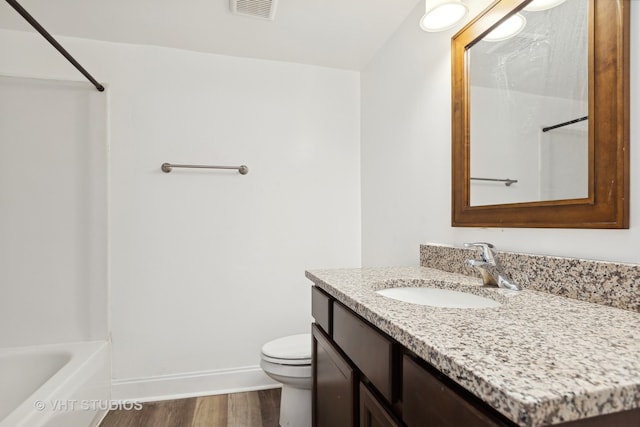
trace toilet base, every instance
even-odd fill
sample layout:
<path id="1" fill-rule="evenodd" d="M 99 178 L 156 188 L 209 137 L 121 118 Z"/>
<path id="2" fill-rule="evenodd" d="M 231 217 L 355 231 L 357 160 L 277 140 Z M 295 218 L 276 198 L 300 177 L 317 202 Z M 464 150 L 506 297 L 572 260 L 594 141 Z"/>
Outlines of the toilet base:
<path id="1" fill-rule="evenodd" d="M 311 427 L 311 407 L 312 399 L 311 390 L 291 387 L 283 384 L 281 393 L 280 412 L 280 416 L 279 421 L 280 427 Z"/>

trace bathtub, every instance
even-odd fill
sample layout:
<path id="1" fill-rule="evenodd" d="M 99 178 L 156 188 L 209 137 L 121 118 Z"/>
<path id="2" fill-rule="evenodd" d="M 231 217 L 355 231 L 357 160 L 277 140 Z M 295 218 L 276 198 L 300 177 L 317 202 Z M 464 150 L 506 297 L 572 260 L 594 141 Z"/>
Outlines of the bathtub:
<path id="1" fill-rule="evenodd" d="M 89 427 L 97 426 L 107 411 L 110 394 L 110 360 L 108 343 L 104 341 L 97 341 L 27 347 L 0 349 L 0 427 Z"/>

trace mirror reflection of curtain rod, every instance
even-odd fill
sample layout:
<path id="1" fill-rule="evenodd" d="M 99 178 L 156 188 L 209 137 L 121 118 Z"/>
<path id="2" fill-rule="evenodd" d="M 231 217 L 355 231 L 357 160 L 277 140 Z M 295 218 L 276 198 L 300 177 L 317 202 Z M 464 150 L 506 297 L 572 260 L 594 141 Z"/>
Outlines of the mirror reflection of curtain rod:
<path id="1" fill-rule="evenodd" d="M 542 128 L 543 133 L 544 132 L 548 132 L 547 131 L 562 127 L 572 124 L 587 120 L 589 116 L 585 116 L 576 119 L 558 124 L 551 126 Z"/>
<path id="2" fill-rule="evenodd" d="M 30 14 L 15 0 L 6 0 L 9 5 L 10 5 L 36 30 L 54 47 L 79 71 L 95 86 L 97 90 L 101 92 L 104 91 L 104 86 L 95 80 L 58 42 Z"/>
<path id="3" fill-rule="evenodd" d="M 507 179 L 501 179 L 487 178 L 483 178 L 471 177 L 470 180 L 484 181 L 499 182 L 503 182 L 507 187 L 511 186 L 511 184 L 519 182 L 517 181 L 519 180 Z"/>

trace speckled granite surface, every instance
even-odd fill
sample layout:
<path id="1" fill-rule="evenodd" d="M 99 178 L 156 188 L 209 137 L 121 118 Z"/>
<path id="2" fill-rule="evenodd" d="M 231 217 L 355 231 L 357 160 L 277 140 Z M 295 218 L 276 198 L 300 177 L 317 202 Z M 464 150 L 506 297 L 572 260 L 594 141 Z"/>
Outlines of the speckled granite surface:
<path id="1" fill-rule="evenodd" d="M 423 267 L 397 268 L 322 270 L 307 271 L 306 275 L 314 283 L 519 425 L 533 427 L 557 423 L 640 407 L 640 313 L 579 301 L 532 290 L 514 291 L 480 288 L 480 279 Z M 389 299 L 374 293 L 378 289 L 395 286 L 433 286 L 464 290 L 496 299 L 502 304 L 499 308 L 481 309 L 456 309 L 422 306 Z"/>
<path id="2" fill-rule="evenodd" d="M 506 272 L 512 279 L 525 288 L 590 302 L 640 312 L 640 265 L 598 261 L 497 251 L 498 258 Z M 480 277 L 473 269 L 465 266 L 464 261 L 471 258 L 479 259 L 480 250 L 434 245 L 420 245 L 420 265 L 445 271 Z"/>

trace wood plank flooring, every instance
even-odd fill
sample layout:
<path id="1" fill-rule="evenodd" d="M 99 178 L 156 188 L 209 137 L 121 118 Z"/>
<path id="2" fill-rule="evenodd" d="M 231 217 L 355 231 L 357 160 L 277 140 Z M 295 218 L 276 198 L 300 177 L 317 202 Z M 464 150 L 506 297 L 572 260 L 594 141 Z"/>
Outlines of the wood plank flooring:
<path id="1" fill-rule="evenodd" d="M 102 422 L 99 427 L 278 427 L 280 394 L 281 388 L 266 390 L 172 400 L 144 403 L 141 410 L 118 410 L 110 411 Z"/>

